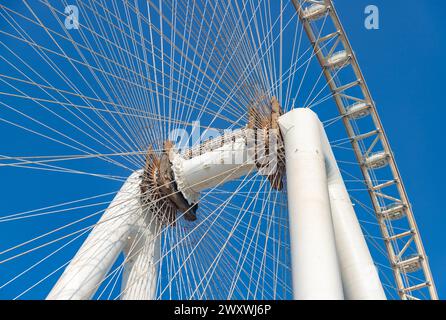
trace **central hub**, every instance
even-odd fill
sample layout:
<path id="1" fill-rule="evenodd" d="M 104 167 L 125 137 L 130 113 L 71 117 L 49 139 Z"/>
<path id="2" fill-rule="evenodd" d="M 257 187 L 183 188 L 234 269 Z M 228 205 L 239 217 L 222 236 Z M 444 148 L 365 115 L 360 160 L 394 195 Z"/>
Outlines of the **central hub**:
<path id="1" fill-rule="evenodd" d="M 143 205 L 147 208 L 151 209 L 160 222 L 164 225 L 175 225 L 176 215 L 177 211 L 181 212 L 184 218 L 189 221 L 195 221 L 198 204 L 195 203 L 191 204 L 186 200 L 176 184 L 170 159 L 173 145 L 170 141 L 165 141 L 164 148 L 160 158 L 154 153 L 151 147 L 147 153 L 142 181 L 140 186 Z"/>
<path id="2" fill-rule="evenodd" d="M 143 205 L 149 208 L 163 225 L 175 225 L 177 211 L 181 213 L 184 218 L 189 221 L 195 221 L 199 195 L 202 190 L 215 187 L 256 171 L 268 179 L 273 189 L 282 190 L 285 167 L 283 141 L 278 124 L 278 120 L 282 113 L 279 103 L 274 96 L 269 102 L 270 110 L 260 109 L 258 105 L 253 104 L 249 109 L 247 127 L 236 130 L 224 136 L 207 141 L 199 146 L 179 154 L 170 141 L 165 141 L 162 154 L 157 156 L 150 147 L 147 153 L 142 181 L 140 186 Z M 245 159 L 240 162 L 227 162 L 226 159 Z"/>

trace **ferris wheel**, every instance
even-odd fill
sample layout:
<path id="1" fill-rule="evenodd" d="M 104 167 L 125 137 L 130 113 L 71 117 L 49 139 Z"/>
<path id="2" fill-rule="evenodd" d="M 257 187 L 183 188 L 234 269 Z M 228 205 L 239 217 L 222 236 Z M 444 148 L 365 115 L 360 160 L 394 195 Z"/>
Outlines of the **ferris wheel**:
<path id="1" fill-rule="evenodd" d="M 0 154 L 0 173 L 9 188 L 0 215 L 0 298 L 13 299 L 431 299 L 438 299 L 428 260 L 405 188 L 373 99 L 332 0 L 239 0 L 223 1 L 193 0 L 84 0 L 80 1 L 24 0 L 0 5 L 0 126 L 4 140 Z"/>

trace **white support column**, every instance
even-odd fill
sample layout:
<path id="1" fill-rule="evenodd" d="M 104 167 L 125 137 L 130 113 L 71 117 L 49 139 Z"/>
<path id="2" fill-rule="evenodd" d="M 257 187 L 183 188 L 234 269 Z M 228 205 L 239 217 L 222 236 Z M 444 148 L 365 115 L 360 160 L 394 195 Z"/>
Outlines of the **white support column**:
<path id="1" fill-rule="evenodd" d="M 140 192 L 140 181 L 141 171 L 136 171 L 129 177 L 89 235 L 52 290 L 46 299 L 60 299 L 64 300 L 71 299 L 89 299 L 93 296 L 120 253 L 126 244 L 131 230 L 138 225 L 143 214 L 139 196 Z"/>
<path id="2" fill-rule="evenodd" d="M 320 122 L 320 129 L 322 138 L 322 142 L 327 165 L 328 185 L 331 207 L 332 217 L 335 231 L 336 243 L 342 278 L 345 298 L 351 300 L 382 300 L 386 299 L 382 284 L 370 253 L 350 198 L 324 129 Z"/>
<path id="3" fill-rule="evenodd" d="M 308 109 L 295 109 L 280 117 L 279 123 L 284 139 L 286 166 L 292 259 L 293 290 L 295 299 L 360 299 L 385 299 L 384 292 L 343 181 L 323 127 L 316 114 Z M 47 298 L 52 299 L 88 299 L 92 297 L 122 250 L 127 258 L 124 268 L 121 299 L 155 299 L 160 249 L 159 236 L 160 226 L 149 209 L 144 213 L 139 198 L 142 170 L 130 176 L 88 237 Z M 240 177 L 256 169 L 255 162 L 250 157 L 245 137 L 241 134 L 222 147 L 187 160 L 178 157 L 173 160 L 173 169 L 178 186 L 185 195 L 194 197 L 202 190 Z"/>
<path id="4" fill-rule="evenodd" d="M 133 234 L 129 237 L 127 245 L 124 251 L 126 260 L 124 267 L 120 300 L 154 300 L 155 298 L 160 255 L 160 238 L 159 234 L 161 230 L 161 226 L 156 218 L 151 216 L 141 220 L 141 227 Z"/>
<path id="5" fill-rule="evenodd" d="M 321 141 L 319 121 L 316 115 L 310 109 L 295 109 L 280 117 L 279 123 L 284 139 L 286 166 L 291 248 L 292 252 L 292 269 L 294 298 L 307 300 L 312 299 L 344 299 L 340 269 L 337 256 L 328 190 L 325 163 Z"/>

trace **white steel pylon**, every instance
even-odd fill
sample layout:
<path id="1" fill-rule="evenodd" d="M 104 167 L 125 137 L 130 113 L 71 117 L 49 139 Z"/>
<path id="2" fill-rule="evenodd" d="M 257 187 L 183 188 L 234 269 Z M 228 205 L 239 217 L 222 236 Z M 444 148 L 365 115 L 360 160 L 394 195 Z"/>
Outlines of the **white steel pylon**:
<path id="1" fill-rule="evenodd" d="M 426 296 L 422 291 L 427 289 L 427 295 L 435 301 L 438 297 L 428 260 L 415 219 L 398 167 L 369 89 L 356 57 L 332 0 L 292 0 L 304 29 L 310 41 L 337 106 L 361 169 L 382 234 L 400 298 L 405 299 L 418 299 Z M 378 170 L 385 170 L 385 174 L 381 174 L 382 182 L 376 178 Z M 410 274 L 418 271 L 416 280 L 409 281 Z"/>
<path id="2" fill-rule="evenodd" d="M 385 295 L 376 269 L 366 243 L 347 191 L 323 127 L 316 114 L 309 109 L 295 109 L 282 116 L 279 122 L 284 139 L 286 162 L 286 170 L 290 225 L 294 298 L 299 299 L 385 299 Z"/>
<path id="3" fill-rule="evenodd" d="M 298 299 L 385 299 L 385 295 L 357 219 L 322 125 L 315 113 L 308 109 L 295 109 L 281 116 L 278 120 L 284 140 L 290 223 L 293 285 L 294 297 Z M 157 266 L 159 262 L 159 242 L 160 224 L 155 214 L 157 207 L 145 208 L 141 202 L 141 185 L 142 170 L 131 175 L 49 295 L 47 299 L 87 299 L 92 296 L 121 251 L 125 251 L 126 259 L 121 299 L 154 299 L 157 280 Z M 248 148 L 248 130 L 238 130 L 221 146 L 190 159 L 184 159 L 171 150 L 172 168 L 179 191 L 186 198 L 198 197 L 201 190 L 215 186 L 249 173 L 256 169 L 256 162 Z M 237 159 L 243 162 L 233 162 Z"/>
<path id="4" fill-rule="evenodd" d="M 153 299 L 155 295 L 157 268 L 157 263 L 159 255 L 159 234 L 160 230 L 158 222 L 154 217 L 150 209 L 143 210 L 140 197 L 140 187 L 142 171 L 140 170 L 133 173 L 124 184 L 103 215 L 97 223 L 48 296 L 48 300 L 79 300 L 90 299 L 94 294 L 121 252 L 126 252 L 121 299 Z"/>
<path id="5" fill-rule="evenodd" d="M 3 64 L 1 82 L 2 125 L 11 126 L 43 140 L 42 154 L 13 155 L 19 149 L 6 143 L 1 166 L 66 173 L 61 184 L 95 193 L 93 185 L 70 183 L 69 174 L 126 182 L 97 224 L 89 225 L 101 210 L 91 213 L 88 208 L 108 204 L 108 193 L 11 214 L 0 218 L 4 246 L 0 253 L 0 274 L 12 272 L 9 280 L 0 284 L 5 296 L 15 292 L 12 283 L 28 286 L 14 298 L 35 297 L 36 287 L 70 263 L 47 298 L 52 299 L 112 298 L 121 279 L 120 299 L 196 298 L 279 299 L 293 296 L 298 299 L 385 299 L 374 263 L 378 266 L 389 299 L 395 293 L 402 299 L 438 299 L 428 259 L 396 161 L 355 54 L 331 0 L 229 1 L 216 5 L 206 0 L 192 2 L 138 0 L 111 6 L 104 3 L 98 11 L 86 1 L 78 1 L 81 28 L 69 32 L 63 12 L 50 2 L 0 6 L 0 19 L 7 27 L 1 35 Z M 34 226 L 50 228 L 57 222 L 57 228 L 24 240 L 25 233 L 9 232 L 9 223 L 17 223 L 17 231 L 30 219 L 68 213 L 82 213 L 75 221 L 60 219 Z M 172 133 L 192 128 L 192 148 L 182 152 L 174 148 Z M 247 126 L 215 139 L 202 138 L 215 129 L 236 129 L 247 118 Z M 9 268 L 6 263 L 33 256 L 41 258 L 21 272 L 21 264 Z M 61 251 L 91 232 L 76 256 Z M 318 119 L 330 130 L 330 144 Z M 324 106 L 332 97 L 338 110 Z M 278 141 L 276 154 L 270 157 L 274 139 Z M 372 261 L 364 237 L 374 248 Z M 56 185 L 65 198 L 73 193 Z M 262 140 L 265 152 L 259 152 L 258 143 L 252 140 Z M 337 166 L 350 178 L 344 181 Z M 318 114 L 296 107 L 296 102 Z M 32 180 L 25 171 L 20 180 Z M 205 128 L 199 144 L 195 138 Z M 338 149 L 336 162 L 331 147 Z M 292 246 L 293 264 L 288 256 Z M 105 196 L 107 201 L 95 203 Z"/>

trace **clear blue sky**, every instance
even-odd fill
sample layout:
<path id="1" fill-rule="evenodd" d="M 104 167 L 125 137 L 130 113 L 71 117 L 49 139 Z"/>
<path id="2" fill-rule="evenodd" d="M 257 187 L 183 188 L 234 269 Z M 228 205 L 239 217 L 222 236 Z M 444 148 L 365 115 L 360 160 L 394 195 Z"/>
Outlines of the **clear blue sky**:
<path id="1" fill-rule="evenodd" d="M 444 119 L 446 112 L 442 94 L 446 90 L 444 76 L 446 69 L 444 61 L 446 46 L 446 22 L 444 17 L 446 2 L 437 0 L 399 0 L 395 1 L 381 0 L 337 0 L 335 3 L 376 103 L 407 189 L 430 262 L 440 297 L 446 299 L 446 231 L 446 215 L 442 204 L 445 189 L 443 183 L 446 179 L 443 162 L 445 158 Z M 102 183 L 101 179 L 93 180 L 79 192 L 79 186 L 84 184 L 82 177 L 70 177 L 70 184 L 58 190 L 50 190 L 44 186 L 62 183 L 57 175 L 18 169 L 0 170 L 0 178 L 5 182 L 0 187 L 0 191 L 3 210 L 8 213 L 49 205 L 67 200 L 67 193 L 70 200 L 119 189 L 119 182 Z M 24 154 L 42 154 L 34 145 L 39 139 L 30 137 L 25 141 L 20 139 L 21 134 L 7 126 L 0 124 L 1 154 L 27 150 Z M 364 25 L 364 7 L 370 4 L 376 4 L 380 10 L 380 30 L 365 30 Z M 36 235 L 48 229 L 53 222 L 47 219 L 45 226 L 27 224 L 22 226 Z M 14 244 L 21 235 L 18 230 L 1 227 L 0 233 L 14 235 Z M 13 296 L 21 290 L 9 287 L 7 292 L 0 290 L 0 298 Z M 0 284 L 11 277 L 12 272 L 0 267 Z M 40 275 L 35 273 L 24 279 L 21 284 Z M 27 201 L 23 201 L 22 193 L 26 193 Z M 75 168 L 82 169 L 82 164 L 77 164 Z M 61 225 L 59 219 L 53 226 Z M 56 146 L 53 154 L 59 154 Z M 21 268 L 30 264 L 24 262 Z M 101 172 L 105 170 L 102 162 Z M 28 238 L 24 231 L 23 238 Z"/>

